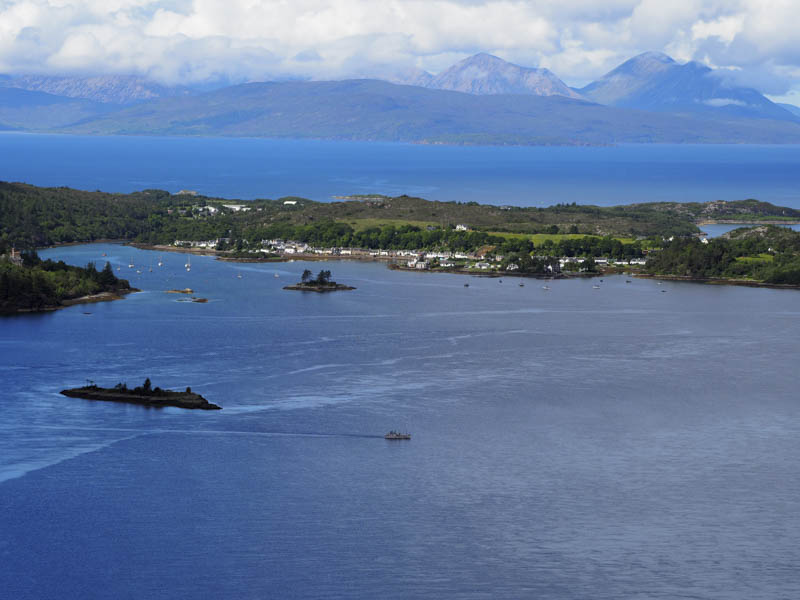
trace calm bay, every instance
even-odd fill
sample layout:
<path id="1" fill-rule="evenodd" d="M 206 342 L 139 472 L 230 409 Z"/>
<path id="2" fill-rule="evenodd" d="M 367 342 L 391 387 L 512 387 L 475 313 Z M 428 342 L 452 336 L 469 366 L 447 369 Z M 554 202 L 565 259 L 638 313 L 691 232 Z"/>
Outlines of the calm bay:
<path id="1" fill-rule="evenodd" d="M 599 280 L 537 281 L 389 271 L 384 264 L 359 262 L 238 264 L 193 256 L 191 274 L 183 268 L 184 256 L 102 244 L 48 249 L 42 255 L 81 265 L 108 260 L 141 291 L 122 300 L 0 320 L 0 378 L 3 384 L 0 448 L 0 587 L 9 598 L 384 598 L 792 598 L 800 594 L 795 568 L 800 559 L 800 421 L 795 360 L 800 324 L 798 292 L 607 277 Z M 201 412 L 98 403 L 59 396 L 58 390 L 93 380 L 102 385 L 139 384 L 146 376 L 161 387 L 190 387 L 225 409 Z M 356 291 L 323 296 L 282 291 L 306 268 L 328 270 Z M 188 303 L 164 290 L 187 287 L 210 302 Z M 411 442 L 388 442 L 381 437 L 389 429 L 411 430 Z"/>

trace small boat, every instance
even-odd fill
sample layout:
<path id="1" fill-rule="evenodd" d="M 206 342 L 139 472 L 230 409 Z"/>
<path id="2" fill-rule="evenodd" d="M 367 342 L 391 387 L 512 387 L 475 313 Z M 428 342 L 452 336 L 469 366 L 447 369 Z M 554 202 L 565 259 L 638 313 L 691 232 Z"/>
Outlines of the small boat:
<path id="1" fill-rule="evenodd" d="M 117 267 L 116 270 L 119 271 L 121 270 L 121 267 Z"/>
<path id="2" fill-rule="evenodd" d="M 239 279 L 242 279 L 243 275 L 242 277 L 242 274 L 238 274 L 235 276 Z"/>
<path id="3" fill-rule="evenodd" d="M 469 287 L 469 285 L 470 284 L 466 283 L 465 282 L 464 287 Z"/>
<path id="4" fill-rule="evenodd" d="M 128 267 L 130 268 L 134 268 L 135 265 L 134 264 L 132 258 L 131 261 L 129 263 Z"/>
<path id="5" fill-rule="evenodd" d="M 143 272 L 140 270 L 136 270 L 137 275 L 138 274 L 140 274 Z"/>
<path id="6" fill-rule="evenodd" d="M 502 283 L 502 279 L 499 279 L 499 283 Z"/>
<path id="7" fill-rule="evenodd" d="M 384 435 L 385 440 L 410 440 L 412 436 L 408 433 L 402 433 L 393 430 Z"/>
<path id="8" fill-rule="evenodd" d="M 104 251 L 102 254 L 103 257 L 106 257 L 107 255 L 106 251 L 105 253 Z"/>
<path id="9" fill-rule="evenodd" d="M 600 289 L 600 286 L 598 285 L 593 285 L 593 287 L 592 285 L 593 289 Z"/>
<path id="10" fill-rule="evenodd" d="M 191 263 L 190 256 L 187 260 L 187 262 L 185 265 L 186 270 L 188 273 L 191 269 Z"/>
<path id="11" fill-rule="evenodd" d="M 665 289 L 659 290 L 663 293 L 665 293 L 668 291 Z"/>
<path id="12" fill-rule="evenodd" d="M 159 259 L 159 260 L 157 264 L 160 268 L 161 267 L 163 266 L 163 262 L 160 256 Z"/>
<path id="13" fill-rule="evenodd" d="M 279 278 L 279 274 L 278 273 L 274 273 L 274 278 Z"/>
<path id="14" fill-rule="evenodd" d="M 631 280 L 626 280 L 626 283 L 629 284 L 631 283 Z"/>
<path id="15" fill-rule="evenodd" d="M 544 290 L 550 290 L 550 287 L 546 285 L 543 285 L 542 288 Z"/>
<path id="16" fill-rule="evenodd" d="M 518 283 L 519 287 L 524 287 L 524 283 L 519 283 L 519 285 Z"/>

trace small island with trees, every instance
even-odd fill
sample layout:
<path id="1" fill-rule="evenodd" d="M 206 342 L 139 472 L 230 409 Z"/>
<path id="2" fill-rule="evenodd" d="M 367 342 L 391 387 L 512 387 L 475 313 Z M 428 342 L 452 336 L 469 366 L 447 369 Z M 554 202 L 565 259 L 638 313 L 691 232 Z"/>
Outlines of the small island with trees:
<path id="1" fill-rule="evenodd" d="M 209 402 L 199 394 L 193 393 L 188 386 L 184 392 L 168 390 L 164 390 L 158 387 L 153 388 L 148 377 L 142 385 L 129 390 L 126 383 L 120 383 L 112 388 L 102 388 L 89 381 L 86 386 L 60 391 L 62 395 L 69 397 L 100 401 L 120 402 L 140 405 L 157 408 L 169 406 L 188 409 L 219 410 L 223 407 Z"/>
<path id="2" fill-rule="evenodd" d="M 305 291 L 320 292 L 343 291 L 354 290 L 356 288 L 335 282 L 331 280 L 331 272 L 328 270 L 321 270 L 314 279 L 310 269 L 305 269 L 301 277 L 301 281 L 293 285 L 285 286 L 283 290 Z"/>

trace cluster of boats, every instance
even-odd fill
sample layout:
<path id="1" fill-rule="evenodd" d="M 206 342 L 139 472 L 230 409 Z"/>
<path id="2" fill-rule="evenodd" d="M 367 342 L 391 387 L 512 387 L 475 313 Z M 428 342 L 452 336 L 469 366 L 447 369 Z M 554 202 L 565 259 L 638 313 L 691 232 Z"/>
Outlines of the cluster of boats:
<path id="1" fill-rule="evenodd" d="M 136 268 L 132 257 L 127 267 L 131 269 Z M 158 267 L 162 267 L 164 264 L 160 256 L 157 265 Z M 152 262 L 149 268 L 149 272 L 153 272 Z M 190 263 L 187 263 L 186 267 L 188 272 L 190 269 Z M 140 274 L 143 272 L 137 269 L 135 273 Z M 121 267 L 117 267 L 116 270 L 119 271 L 121 270 Z M 103 254 L 104 257 L 108 255 L 104 252 Z"/>

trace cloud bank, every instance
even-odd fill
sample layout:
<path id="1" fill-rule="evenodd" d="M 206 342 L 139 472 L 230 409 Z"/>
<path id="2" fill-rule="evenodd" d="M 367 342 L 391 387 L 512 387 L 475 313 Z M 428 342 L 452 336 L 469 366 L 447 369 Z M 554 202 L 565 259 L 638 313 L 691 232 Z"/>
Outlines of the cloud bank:
<path id="1" fill-rule="evenodd" d="M 548 67 L 570 84 L 578 86 L 597 78 L 627 58 L 646 50 L 661 50 L 680 60 L 696 60 L 724 70 L 730 77 L 775 95 L 798 93 L 800 89 L 800 42 L 794 30 L 797 9 L 796 0 L 604 0 L 533 0 L 21 0 L 0 0 L 0 73 L 82 74 L 111 73 L 143 75 L 164 83 L 195 84 L 213 80 L 240 81 L 288 78 L 326 79 L 372 73 L 379 67 L 406 71 L 416 68 L 436 72 L 475 52 L 485 51 L 523 65 Z"/>

